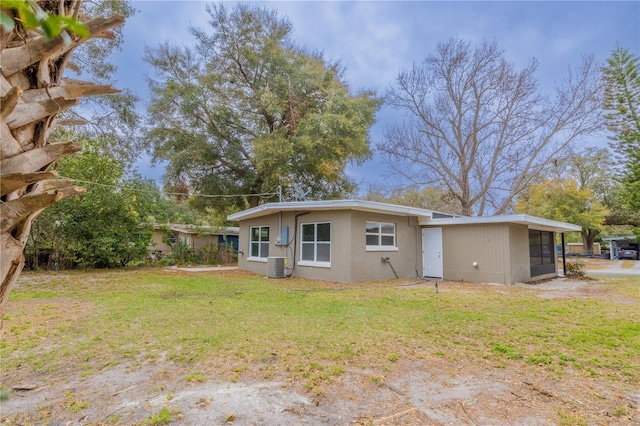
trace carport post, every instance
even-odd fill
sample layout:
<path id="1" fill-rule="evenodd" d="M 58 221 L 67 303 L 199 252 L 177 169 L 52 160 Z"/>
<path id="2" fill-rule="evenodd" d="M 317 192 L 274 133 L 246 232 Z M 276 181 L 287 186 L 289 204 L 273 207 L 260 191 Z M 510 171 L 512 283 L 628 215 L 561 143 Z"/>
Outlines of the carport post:
<path id="1" fill-rule="evenodd" d="M 567 276 L 566 275 L 566 265 L 565 246 L 565 236 L 563 231 L 561 234 L 561 247 L 562 257 L 563 271 L 563 275 Z"/>
<path id="2" fill-rule="evenodd" d="M 615 259 L 614 250 L 614 242 L 613 240 L 609 240 L 610 259 L 610 260 L 614 260 Z"/>

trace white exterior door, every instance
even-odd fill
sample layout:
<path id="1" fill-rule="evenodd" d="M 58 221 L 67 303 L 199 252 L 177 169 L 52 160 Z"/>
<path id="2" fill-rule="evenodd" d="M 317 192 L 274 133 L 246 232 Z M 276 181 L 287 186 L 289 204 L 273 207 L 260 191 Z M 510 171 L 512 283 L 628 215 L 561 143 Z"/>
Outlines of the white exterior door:
<path id="1" fill-rule="evenodd" d="M 442 228 L 422 228 L 423 272 L 423 277 L 428 277 L 443 278 L 442 244 Z"/>

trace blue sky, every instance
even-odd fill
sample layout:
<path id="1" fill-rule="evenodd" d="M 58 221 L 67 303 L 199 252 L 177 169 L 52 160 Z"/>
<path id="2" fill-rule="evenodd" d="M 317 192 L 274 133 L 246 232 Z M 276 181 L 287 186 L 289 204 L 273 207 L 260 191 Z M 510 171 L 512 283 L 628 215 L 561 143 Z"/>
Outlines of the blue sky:
<path id="1" fill-rule="evenodd" d="M 640 56 L 640 0 L 628 1 L 410 1 L 313 1 L 253 2 L 264 7 L 277 10 L 279 15 L 288 17 L 292 22 L 296 44 L 324 52 L 327 59 L 339 59 L 346 69 L 346 77 L 351 88 L 375 89 L 381 95 L 391 85 L 400 70 L 420 62 L 435 50 L 436 45 L 452 37 L 461 37 L 470 41 L 495 40 L 505 51 L 506 58 L 521 67 L 534 57 L 539 63 L 538 74 L 541 90 L 551 92 L 555 81 L 562 79 L 570 66 L 578 65 L 582 55 L 593 54 L 597 60 L 604 61 L 617 43 Z M 208 29 L 208 17 L 204 1 L 133 1 L 138 13 L 127 21 L 124 28 L 125 40 L 123 50 L 113 57 L 119 68 L 116 87 L 132 89 L 144 102 L 149 98 L 145 76 L 153 73 L 142 60 L 144 46 L 155 47 L 166 41 L 191 47 L 195 44 L 188 30 L 190 26 Z M 350 166 L 347 173 L 365 190 L 368 183 L 379 184 L 391 181 L 386 175 L 389 170 L 376 155 L 363 166 Z M 377 122 L 371 130 L 372 149 L 382 139 L 383 130 L 390 124 L 403 118 L 397 113 L 384 106 L 377 115 Z M 163 170 L 161 166 L 152 167 L 148 158 L 144 156 L 137 164 L 142 175 L 160 181 Z M 589 143 L 606 145 L 604 137 Z"/>

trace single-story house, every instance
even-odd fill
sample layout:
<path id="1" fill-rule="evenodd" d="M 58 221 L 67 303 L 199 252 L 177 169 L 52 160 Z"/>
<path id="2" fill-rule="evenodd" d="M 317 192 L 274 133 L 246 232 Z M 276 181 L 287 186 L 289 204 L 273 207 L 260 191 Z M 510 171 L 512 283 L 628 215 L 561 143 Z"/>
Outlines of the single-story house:
<path id="1" fill-rule="evenodd" d="M 340 282 L 353 282 L 414 277 L 425 277 L 482 282 L 511 283 L 523 282 L 556 276 L 558 271 L 555 238 L 557 233 L 580 230 L 580 226 L 521 214 L 486 217 L 467 217 L 445 214 L 425 209 L 359 200 L 329 200 L 270 203 L 229 215 L 228 220 L 239 221 L 239 268 L 273 277 L 292 276 Z"/>
<path id="2" fill-rule="evenodd" d="M 233 245 L 235 251 L 238 252 L 238 241 L 239 227 L 231 227 L 199 226 L 194 225 L 174 224 L 169 223 L 167 224 L 154 224 L 154 229 L 151 242 L 148 247 L 149 253 L 157 253 L 163 256 L 170 254 L 172 250 L 172 245 L 179 241 L 186 243 L 188 250 L 200 251 L 207 246 L 221 246 L 225 244 Z"/>

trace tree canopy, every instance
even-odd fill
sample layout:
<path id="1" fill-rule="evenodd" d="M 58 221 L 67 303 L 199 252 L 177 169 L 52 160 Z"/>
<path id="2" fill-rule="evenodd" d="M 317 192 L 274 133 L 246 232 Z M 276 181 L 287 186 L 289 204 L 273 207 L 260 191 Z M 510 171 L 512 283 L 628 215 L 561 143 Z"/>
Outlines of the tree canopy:
<path id="1" fill-rule="evenodd" d="M 608 211 L 587 187 L 580 187 L 577 181 L 571 177 L 563 180 L 557 178 L 550 180 L 546 180 L 539 184 L 532 184 L 519 198 L 516 208 L 517 213 L 524 213 L 550 219 L 568 222 L 582 226 L 582 237 L 584 246 L 588 250 L 592 250 L 594 239 L 603 228 Z"/>
<path id="2" fill-rule="evenodd" d="M 613 134 L 612 147 L 618 155 L 618 178 L 623 184 L 626 203 L 632 211 L 640 211 L 640 57 L 632 55 L 628 49 L 617 46 L 612 52 L 604 68 L 605 92 L 604 107 L 607 112 L 605 116 L 607 126 Z"/>
<path id="3" fill-rule="evenodd" d="M 278 17 L 275 12 L 242 3 L 227 9 L 223 4 L 206 7 L 211 18 L 209 31 L 191 28 L 196 44 L 194 48 L 166 44 L 146 50 L 145 59 L 155 69 L 155 77 L 149 81 L 152 92 L 149 114 L 151 119 L 146 136 L 155 158 L 169 160 L 165 179 L 171 182 L 185 182 L 196 192 L 212 194 L 252 194 L 246 198 L 228 199 L 238 207 L 255 206 L 260 202 L 259 194 L 272 191 L 279 185 L 286 187 L 297 184 L 313 197 L 337 197 L 353 190 L 355 184 L 344 174 L 348 162 L 361 162 L 370 157 L 369 130 L 380 102 L 370 90 L 353 94 L 344 80 L 340 64 L 327 62 L 321 53 L 308 51 L 295 45 L 291 37 L 292 27 L 290 21 Z"/>
<path id="4" fill-rule="evenodd" d="M 504 51 L 495 43 L 483 42 L 474 47 L 467 41 L 454 38 L 438 45 L 435 53 L 430 55 L 421 63 L 399 73 L 395 85 L 386 93 L 389 104 L 406 115 L 405 122 L 388 128 L 383 141 L 376 146 L 397 174 L 406 178 L 415 185 L 443 187 L 458 200 L 462 213 L 468 215 L 500 214 L 512 210 L 516 198 L 544 170 L 545 166 L 582 137 L 601 130 L 601 80 L 599 70 L 592 58 L 587 57 L 561 81 L 557 82 L 555 96 L 548 96 L 540 91 L 535 75 L 537 67 L 535 59 L 521 70 L 506 59 Z"/>
<path id="5" fill-rule="evenodd" d="M 60 160 L 58 170 L 61 176 L 77 180 L 88 186 L 85 194 L 68 198 L 44 211 L 35 221 L 27 251 L 32 257 L 45 250 L 49 259 L 49 267 L 54 260 L 61 267 L 117 267 L 126 265 L 131 260 L 145 258 L 150 237 L 149 218 L 155 215 L 164 203 L 162 196 L 153 183 L 137 177 L 129 178 L 125 176 L 125 164 L 120 160 L 100 152 L 97 148 L 101 141 L 83 140 L 84 150 L 80 154 Z"/>

